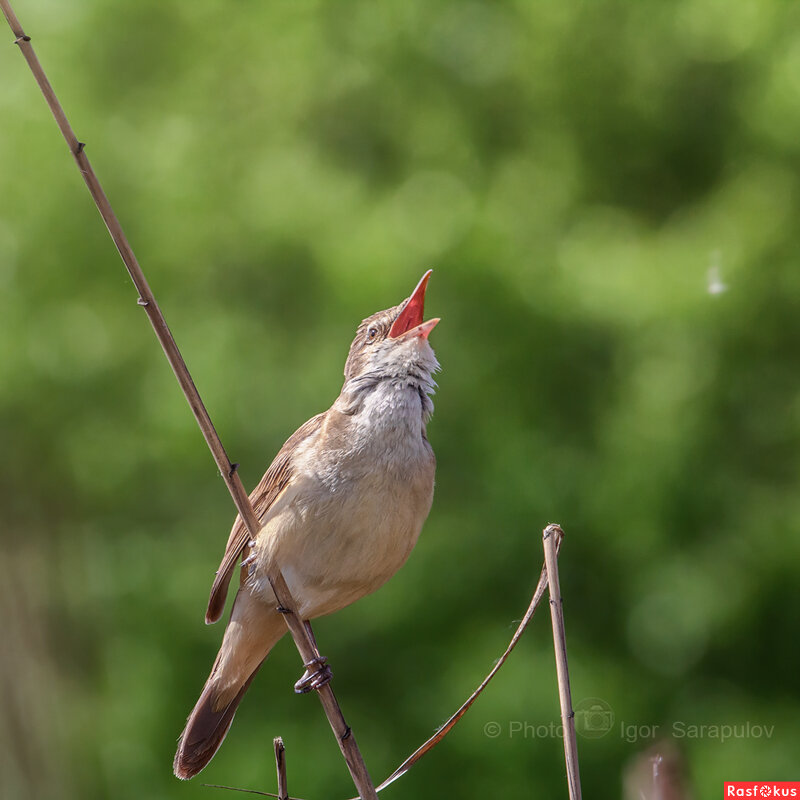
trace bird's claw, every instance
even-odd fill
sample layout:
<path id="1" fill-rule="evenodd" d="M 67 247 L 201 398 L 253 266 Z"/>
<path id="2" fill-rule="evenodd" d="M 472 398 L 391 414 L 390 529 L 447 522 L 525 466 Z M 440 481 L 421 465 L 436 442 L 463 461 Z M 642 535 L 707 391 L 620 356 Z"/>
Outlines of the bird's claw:
<path id="1" fill-rule="evenodd" d="M 302 677 L 295 683 L 294 688 L 295 693 L 301 694 L 320 689 L 332 680 L 332 671 L 327 662 L 327 658 L 323 656 L 319 656 L 304 664 L 305 671 Z"/>

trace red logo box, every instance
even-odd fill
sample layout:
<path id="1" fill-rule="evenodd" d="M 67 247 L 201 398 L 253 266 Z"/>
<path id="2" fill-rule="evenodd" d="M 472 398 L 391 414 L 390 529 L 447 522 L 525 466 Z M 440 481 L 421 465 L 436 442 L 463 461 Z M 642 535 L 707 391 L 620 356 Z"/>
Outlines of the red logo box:
<path id="1" fill-rule="evenodd" d="M 800 781 L 739 781 L 735 782 L 724 782 L 724 798 L 762 798 L 800 798 Z"/>

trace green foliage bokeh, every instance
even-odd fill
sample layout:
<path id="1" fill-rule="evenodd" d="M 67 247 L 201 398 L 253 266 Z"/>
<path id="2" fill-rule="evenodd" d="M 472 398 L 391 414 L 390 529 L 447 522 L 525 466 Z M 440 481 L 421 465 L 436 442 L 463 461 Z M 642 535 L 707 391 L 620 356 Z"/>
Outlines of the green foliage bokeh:
<path id="1" fill-rule="evenodd" d="M 800 8 L 777 0 L 426 2 L 422 0 L 263 3 L 16 0 L 16 9 L 131 240 L 229 453 L 252 488 L 288 434 L 335 399 L 351 334 L 361 317 L 402 300 L 429 266 L 428 313 L 444 320 L 431 337 L 443 368 L 429 435 L 438 456 L 437 493 L 423 536 L 408 565 L 380 592 L 316 626 L 317 638 L 334 665 L 336 691 L 375 779 L 385 776 L 457 707 L 501 653 L 538 577 L 543 524 L 558 520 L 567 532 L 561 565 L 574 699 L 599 698 L 614 712 L 614 727 L 603 738 L 578 740 L 585 795 L 620 797 L 625 766 L 653 741 L 620 726 L 657 726 L 670 739 L 682 725 L 772 726 L 771 734 L 722 740 L 710 733 L 678 739 L 698 796 L 715 796 L 726 779 L 795 779 L 800 727 L 798 690 L 800 478 Z M 309 798 L 349 798 L 352 786 L 317 701 L 290 691 L 301 665 L 288 639 L 278 646 L 251 689 L 222 749 L 201 778 L 183 785 L 170 775 L 175 740 L 212 663 L 222 628 L 202 625 L 207 592 L 233 517 L 232 505 L 114 250 L 8 30 L 0 54 L 0 547 L 4 628 L 0 665 L 0 794 L 10 798 L 212 798 L 202 781 L 274 790 L 271 737 L 284 736 L 292 795 Z M 453 735 L 384 797 L 564 797 L 562 742 L 535 732 L 559 718 L 549 621 L 545 608 L 505 668 Z"/>

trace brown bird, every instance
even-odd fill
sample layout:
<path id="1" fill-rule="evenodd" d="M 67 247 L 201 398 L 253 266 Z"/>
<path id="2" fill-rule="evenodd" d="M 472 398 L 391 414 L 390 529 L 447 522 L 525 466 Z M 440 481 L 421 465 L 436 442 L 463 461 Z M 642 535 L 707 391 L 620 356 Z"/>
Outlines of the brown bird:
<path id="1" fill-rule="evenodd" d="M 414 546 L 431 507 L 434 486 L 435 458 L 425 432 L 432 412 L 433 374 L 440 368 L 427 338 L 439 319 L 422 322 L 428 270 L 409 298 L 399 305 L 366 318 L 358 328 L 345 364 L 343 388 L 329 410 L 310 419 L 289 438 L 250 497 L 262 527 L 252 542 L 241 518 L 237 517 L 211 591 L 206 621 L 215 622 L 222 614 L 229 581 L 244 552 L 239 588 L 221 646 L 206 684 L 182 734 L 174 762 L 174 774 L 183 780 L 193 777 L 211 760 L 229 729 L 237 707 L 263 661 L 287 629 L 267 576 L 276 567 L 282 571 L 304 621 L 337 611 L 379 588 L 404 564 Z M 307 675 L 297 683 L 298 692 L 316 687 L 326 676 Z"/>

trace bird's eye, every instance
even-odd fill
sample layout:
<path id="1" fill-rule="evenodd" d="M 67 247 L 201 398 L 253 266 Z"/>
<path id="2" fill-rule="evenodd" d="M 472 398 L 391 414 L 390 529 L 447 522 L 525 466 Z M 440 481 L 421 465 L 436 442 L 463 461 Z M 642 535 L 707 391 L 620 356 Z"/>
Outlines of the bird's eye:
<path id="1" fill-rule="evenodd" d="M 375 326 L 368 328 L 367 335 L 367 343 L 374 341 L 378 334 L 378 330 Z"/>

